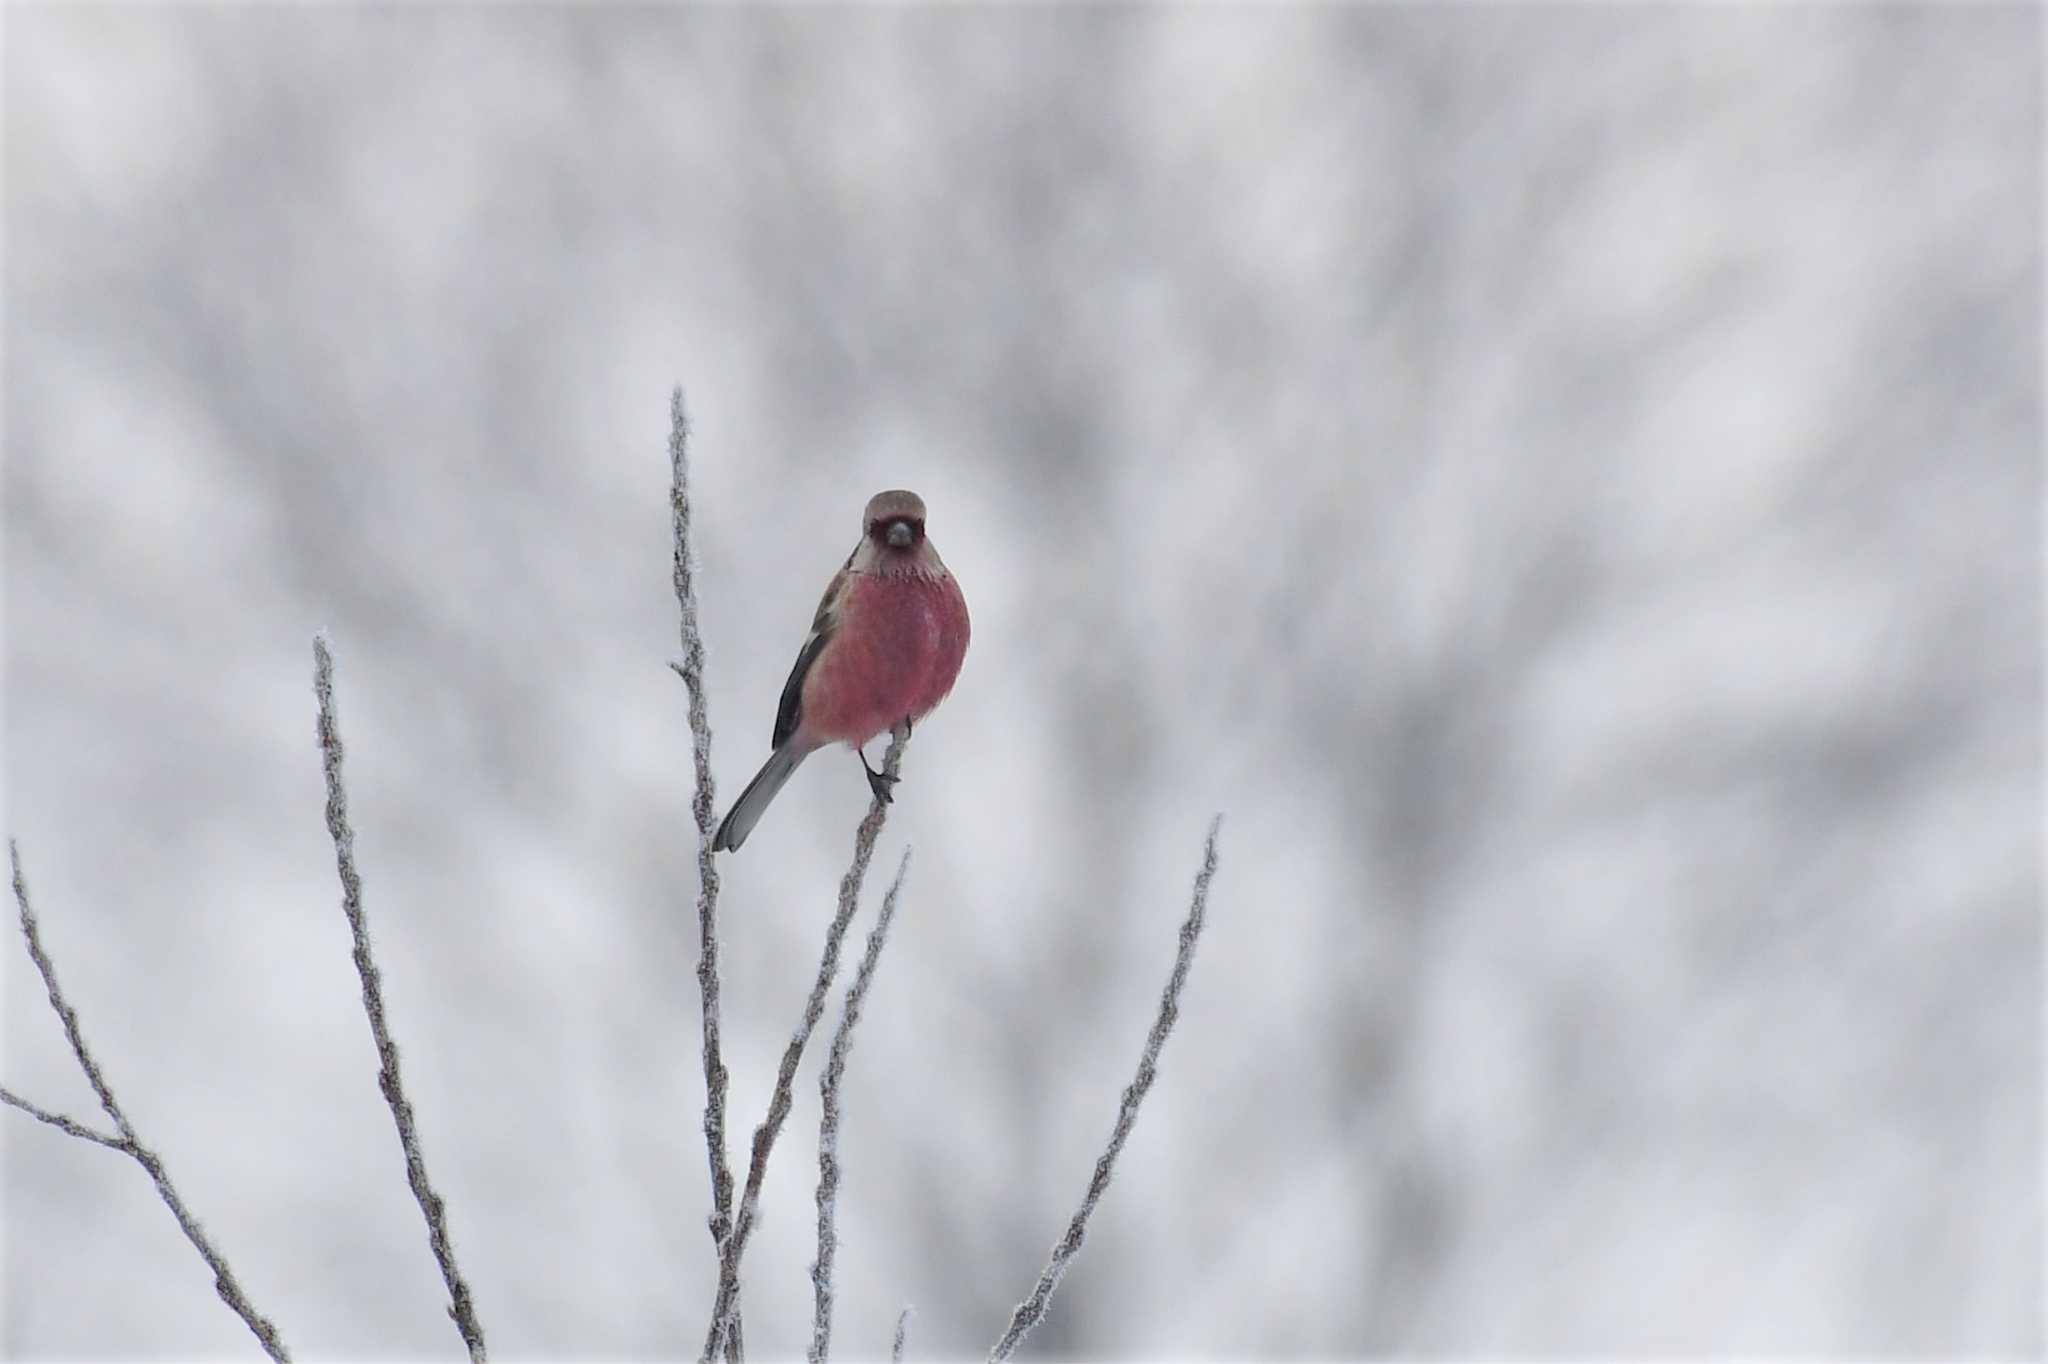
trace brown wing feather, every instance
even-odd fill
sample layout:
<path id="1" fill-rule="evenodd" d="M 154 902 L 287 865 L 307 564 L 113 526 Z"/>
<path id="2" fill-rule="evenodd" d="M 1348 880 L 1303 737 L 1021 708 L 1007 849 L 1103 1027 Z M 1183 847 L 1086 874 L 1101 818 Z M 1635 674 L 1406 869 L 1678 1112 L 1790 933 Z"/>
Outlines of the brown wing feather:
<path id="1" fill-rule="evenodd" d="M 828 585 L 815 612 L 810 634 L 797 658 L 780 697 L 771 744 L 779 750 L 801 723 L 801 700 L 803 685 L 810 669 L 829 641 L 836 625 L 834 606 L 845 583 L 852 558 L 850 554 L 847 562 Z"/>

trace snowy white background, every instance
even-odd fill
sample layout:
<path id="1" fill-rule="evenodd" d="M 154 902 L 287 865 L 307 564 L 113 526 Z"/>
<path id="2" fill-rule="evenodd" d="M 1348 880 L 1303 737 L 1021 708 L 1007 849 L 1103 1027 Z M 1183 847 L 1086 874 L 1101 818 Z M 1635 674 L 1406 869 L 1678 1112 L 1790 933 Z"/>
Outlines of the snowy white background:
<path id="1" fill-rule="evenodd" d="M 256 1300 L 301 1354 L 439 1358 L 457 1347 L 378 1093 L 321 812 L 308 641 L 332 630 L 368 906 L 427 1147 L 493 1348 L 504 1357 L 694 1354 L 709 1304 L 687 758 L 665 500 L 668 390 L 689 389 L 720 802 L 761 760 L 781 680 L 869 493 L 915 487 L 974 610 L 975 641 L 956 695 L 917 735 L 877 866 L 918 855 L 848 1080 L 838 1342 L 850 1358 L 885 1352 L 898 1305 L 915 1303 L 914 1358 L 984 1351 L 1079 1196 L 1150 1017 L 1211 811 L 1225 810 L 1222 868 L 1184 1019 L 1113 1191 L 1033 1353 L 1104 1357 L 2041 1350 L 2041 15 L 2027 6 L 1227 9 L 10 7 L 5 17 L 5 803 L 58 964 L 109 1071 Z M 6 1354 L 251 1357 L 253 1347 L 133 1165 L 3 1112 Z M 737 1152 L 807 986 L 865 787 L 845 754 L 810 764 L 726 871 L 727 1016 Z M 807 1067 L 747 1273 L 748 1343 L 765 1360 L 807 1341 L 816 1088 Z M 93 1108 L 19 951 L 4 949 L 6 1084 L 85 1117 Z"/>

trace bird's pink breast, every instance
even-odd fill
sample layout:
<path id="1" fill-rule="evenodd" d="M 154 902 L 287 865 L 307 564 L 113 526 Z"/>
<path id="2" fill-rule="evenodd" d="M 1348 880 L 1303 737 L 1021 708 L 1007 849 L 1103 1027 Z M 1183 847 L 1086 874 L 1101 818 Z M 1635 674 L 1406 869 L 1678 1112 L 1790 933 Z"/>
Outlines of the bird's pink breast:
<path id="1" fill-rule="evenodd" d="M 953 578 L 854 574 L 844 590 L 837 628 L 804 682 L 801 728 L 820 742 L 863 743 L 907 717 L 917 720 L 934 708 L 951 690 L 964 658 L 970 631 L 965 601 Z"/>

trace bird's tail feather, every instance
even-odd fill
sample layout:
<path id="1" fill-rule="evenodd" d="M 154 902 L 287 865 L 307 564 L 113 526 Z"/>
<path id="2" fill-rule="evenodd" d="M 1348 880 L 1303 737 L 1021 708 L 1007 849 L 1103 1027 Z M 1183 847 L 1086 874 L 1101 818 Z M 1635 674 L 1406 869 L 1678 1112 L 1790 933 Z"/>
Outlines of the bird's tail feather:
<path id="1" fill-rule="evenodd" d="M 774 751 L 734 803 L 715 835 L 713 850 L 736 850 L 742 845 L 767 807 L 812 749 L 788 742 Z"/>

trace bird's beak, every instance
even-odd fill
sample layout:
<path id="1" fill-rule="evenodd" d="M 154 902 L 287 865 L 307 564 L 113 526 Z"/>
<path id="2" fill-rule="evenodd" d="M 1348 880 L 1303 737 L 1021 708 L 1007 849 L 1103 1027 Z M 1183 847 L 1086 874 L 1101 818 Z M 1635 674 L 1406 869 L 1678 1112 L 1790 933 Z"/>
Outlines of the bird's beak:
<path id="1" fill-rule="evenodd" d="M 913 541 L 913 530 L 909 522 L 902 520 L 896 520 L 889 525 L 886 535 L 887 541 L 890 546 L 897 549 L 908 549 Z"/>

